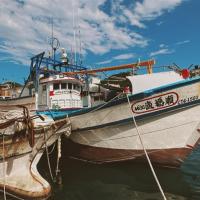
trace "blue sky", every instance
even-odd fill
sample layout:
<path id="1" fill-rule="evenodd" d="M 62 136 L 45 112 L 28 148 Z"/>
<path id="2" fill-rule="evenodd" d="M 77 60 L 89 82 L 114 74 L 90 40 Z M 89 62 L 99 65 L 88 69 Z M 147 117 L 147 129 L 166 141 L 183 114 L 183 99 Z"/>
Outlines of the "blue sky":
<path id="1" fill-rule="evenodd" d="M 199 56 L 200 48 L 200 14 L 199 10 L 200 6 L 200 1 L 196 0 L 94 0 L 39 0 L 1 0 L 0 13 L 0 66 L 1 70 L 0 77 L 0 82 L 7 80 L 13 80 L 21 82 L 26 78 L 29 72 L 30 57 L 44 50 L 47 52 L 50 48 L 48 43 L 48 39 L 51 35 L 51 21 L 52 15 L 54 20 L 54 35 L 59 39 L 61 46 L 66 48 L 67 52 L 74 51 L 79 52 L 81 47 L 81 52 L 83 55 L 83 64 L 92 67 L 99 67 L 130 63 L 135 62 L 139 59 L 144 60 L 152 58 L 156 59 L 156 66 L 169 65 L 175 62 L 183 68 L 187 67 L 191 64 L 200 64 Z M 74 41 L 74 31 L 77 35 Z"/>

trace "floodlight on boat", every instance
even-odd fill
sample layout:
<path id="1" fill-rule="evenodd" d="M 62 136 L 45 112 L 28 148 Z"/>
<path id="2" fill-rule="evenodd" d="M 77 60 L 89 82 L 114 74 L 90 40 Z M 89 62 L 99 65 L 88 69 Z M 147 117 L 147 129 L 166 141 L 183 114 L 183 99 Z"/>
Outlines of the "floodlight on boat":
<path id="1" fill-rule="evenodd" d="M 65 64 L 69 63 L 68 62 L 67 54 L 65 48 L 61 48 L 61 62 Z"/>

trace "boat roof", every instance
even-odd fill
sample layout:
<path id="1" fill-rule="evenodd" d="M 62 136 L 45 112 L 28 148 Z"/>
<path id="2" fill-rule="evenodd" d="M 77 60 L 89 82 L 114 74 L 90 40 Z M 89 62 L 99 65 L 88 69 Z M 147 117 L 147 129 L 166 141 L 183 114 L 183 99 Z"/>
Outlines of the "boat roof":
<path id="1" fill-rule="evenodd" d="M 60 81 L 60 82 L 64 81 L 65 82 L 71 82 L 81 84 L 83 83 L 78 79 L 74 77 L 67 76 L 61 75 L 54 75 L 52 76 L 51 76 L 47 78 L 41 78 L 40 81 L 41 85 L 43 83 L 56 82 Z"/>
<path id="2" fill-rule="evenodd" d="M 132 94 L 136 94 L 144 91 L 159 87 L 174 83 L 184 80 L 182 76 L 178 73 L 174 71 L 168 71 L 164 72 L 161 72 L 149 74 L 145 74 L 132 76 L 127 76 L 127 79 L 131 82 L 132 88 Z"/>

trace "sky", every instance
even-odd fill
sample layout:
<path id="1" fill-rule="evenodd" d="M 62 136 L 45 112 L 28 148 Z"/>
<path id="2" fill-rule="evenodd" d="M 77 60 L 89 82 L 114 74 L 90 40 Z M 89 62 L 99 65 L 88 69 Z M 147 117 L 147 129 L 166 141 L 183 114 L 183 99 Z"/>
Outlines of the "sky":
<path id="1" fill-rule="evenodd" d="M 156 59 L 156 66 L 170 65 L 174 63 L 185 69 L 191 64 L 200 64 L 200 11 L 200 0 L 0 0 L 0 82 L 11 80 L 22 83 L 29 73 L 30 59 L 32 56 L 41 52 L 51 50 L 49 43 L 52 32 L 52 18 L 53 20 L 53 29 L 54 37 L 58 38 L 60 44 L 60 48 L 64 47 L 69 55 L 76 53 L 76 61 L 80 60 L 80 53 L 83 65 L 93 68 L 125 64 L 150 59 Z"/>

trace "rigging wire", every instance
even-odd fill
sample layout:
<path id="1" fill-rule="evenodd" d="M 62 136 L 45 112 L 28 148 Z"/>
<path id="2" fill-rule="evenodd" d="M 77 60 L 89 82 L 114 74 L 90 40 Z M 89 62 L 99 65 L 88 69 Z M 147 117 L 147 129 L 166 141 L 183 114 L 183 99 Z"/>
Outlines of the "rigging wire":
<path id="1" fill-rule="evenodd" d="M 3 170 L 4 182 L 3 186 L 4 200 L 8 199 L 6 197 L 6 170 L 5 155 L 5 147 L 4 134 L 3 135 Z"/>
<path id="2" fill-rule="evenodd" d="M 82 65 L 82 46 L 81 35 L 80 24 L 79 9 L 79 5 L 77 8 L 77 16 L 78 20 L 77 18 L 78 24 L 78 32 L 79 46 L 79 63 L 77 64 Z"/>
<path id="3" fill-rule="evenodd" d="M 74 62 L 75 66 L 77 64 L 76 61 L 77 63 L 76 52 L 76 33 L 75 18 L 75 14 L 74 5 L 74 1 L 72 1 L 72 5 L 73 9 L 72 7 L 73 13 L 73 29 L 74 43 Z"/>
<path id="4" fill-rule="evenodd" d="M 143 142 L 140 132 L 138 128 L 138 126 L 136 122 L 135 117 L 132 111 L 131 112 L 132 116 L 135 127 L 138 134 L 139 139 L 141 144 L 146 157 L 151 170 L 155 180 L 157 184 L 162 196 L 164 200 L 168 200 L 167 199 L 164 193 L 160 183 L 158 179 L 154 169 L 152 165 L 151 161 L 149 157 Z M 128 102 L 130 108 L 131 110 L 131 106 L 130 101 L 128 95 L 129 94 L 126 94 Z"/>

